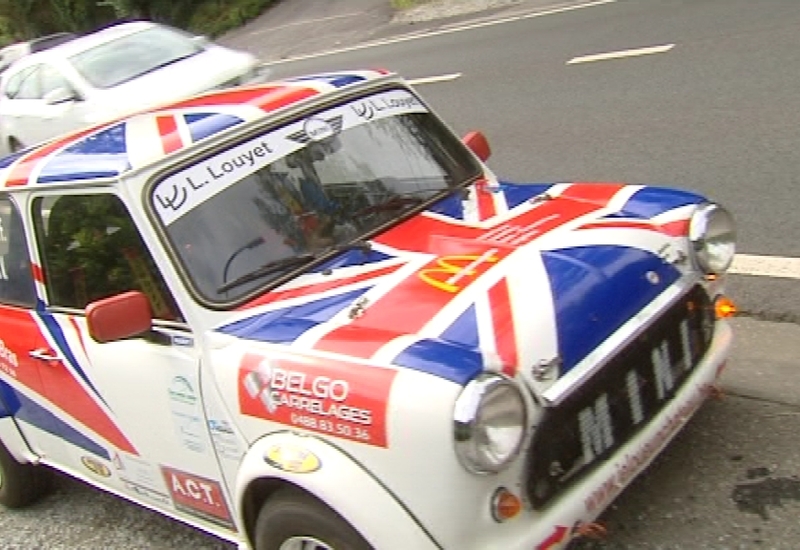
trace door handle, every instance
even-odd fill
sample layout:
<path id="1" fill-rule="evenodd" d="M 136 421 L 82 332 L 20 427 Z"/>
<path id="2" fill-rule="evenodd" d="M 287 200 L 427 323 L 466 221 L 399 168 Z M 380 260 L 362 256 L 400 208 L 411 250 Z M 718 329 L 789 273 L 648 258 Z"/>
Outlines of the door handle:
<path id="1" fill-rule="evenodd" d="M 47 363 L 60 362 L 62 358 L 50 350 L 41 348 L 29 352 L 29 356 L 36 359 L 47 362 Z"/>

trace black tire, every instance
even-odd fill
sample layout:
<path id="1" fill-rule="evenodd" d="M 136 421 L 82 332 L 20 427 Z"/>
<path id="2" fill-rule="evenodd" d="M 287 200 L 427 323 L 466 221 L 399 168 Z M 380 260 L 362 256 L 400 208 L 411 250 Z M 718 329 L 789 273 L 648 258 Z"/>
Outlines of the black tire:
<path id="1" fill-rule="evenodd" d="M 8 508 L 21 508 L 34 503 L 47 493 L 51 487 L 52 473 L 42 467 L 29 464 L 21 464 L 12 457 L 4 445 L 0 442 L 0 504 Z"/>
<path id="2" fill-rule="evenodd" d="M 354 528 L 323 503 L 304 492 L 291 488 L 284 488 L 277 491 L 263 506 L 257 518 L 254 545 L 256 550 L 280 550 L 283 544 L 294 537 L 306 537 L 317 540 L 333 550 L 372 550 L 372 548 Z"/>

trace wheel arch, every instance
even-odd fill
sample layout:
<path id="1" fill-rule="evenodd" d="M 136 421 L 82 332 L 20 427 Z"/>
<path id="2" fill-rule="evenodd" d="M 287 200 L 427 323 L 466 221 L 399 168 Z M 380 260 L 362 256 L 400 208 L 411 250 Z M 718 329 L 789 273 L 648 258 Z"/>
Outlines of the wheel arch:
<path id="1" fill-rule="evenodd" d="M 303 436 L 289 432 L 279 432 L 265 436 L 252 445 L 240 464 L 235 490 L 240 526 L 250 545 L 253 545 L 256 520 L 262 507 L 278 490 L 288 487 L 311 496 L 332 510 L 359 532 L 375 548 L 390 547 L 400 531 L 411 543 L 409 547 L 422 550 L 442 548 L 423 525 L 388 487 L 351 456 L 329 442 L 316 437 Z M 318 468 L 308 472 L 293 472 L 266 461 L 267 454 L 274 448 L 299 449 L 312 453 L 319 462 Z M 375 516 L 382 517 L 386 521 L 374 522 Z"/>
<path id="2" fill-rule="evenodd" d="M 285 487 L 291 487 L 297 490 L 306 491 L 298 486 L 284 479 L 273 477 L 262 477 L 254 479 L 250 482 L 241 498 L 241 509 L 240 513 L 243 524 L 245 535 L 251 546 L 254 547 L 255 529 L 258 515 L 260 510 L 269 499 L 279 490 Z"/>

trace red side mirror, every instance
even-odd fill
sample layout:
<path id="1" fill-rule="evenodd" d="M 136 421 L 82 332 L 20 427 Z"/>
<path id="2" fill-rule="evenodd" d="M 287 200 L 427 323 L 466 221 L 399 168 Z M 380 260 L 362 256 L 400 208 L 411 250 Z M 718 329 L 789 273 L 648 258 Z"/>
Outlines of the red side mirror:
<path id="1" fill-rule="evenodd" d="M 481 161 L 487 161 L 491 154 L 491 148 L 485 135 L 479 131 L 471 131 L 462 138 L 462 142 L 471 150 L 472 150 Z"/>
<path id="2" fill-rule="evenodd" d="M 92 302 L 87 306 L 86 311 L 88 330 L 93 339 L 102 343 L 134 337 L 145 333 L 151 329 L 152 323 L 152 312 L 149 300 L 141 291 L 131 291 Z"/>

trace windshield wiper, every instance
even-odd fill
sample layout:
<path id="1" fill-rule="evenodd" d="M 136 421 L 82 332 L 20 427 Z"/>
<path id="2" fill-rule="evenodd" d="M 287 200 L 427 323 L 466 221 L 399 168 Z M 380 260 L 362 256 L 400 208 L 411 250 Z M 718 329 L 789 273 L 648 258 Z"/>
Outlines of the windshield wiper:
<path id="1" fill-rule="evenodd" d="M 257 269 L 221 286 L 217 289 L 217 293 L 222 293 L 241 285 L 277 272 L 283 271 L 293 267 L 311 263 L 313 261 L 333 253 L 343 252 L 349 250 L 360 250 L 367 254 L 371 249 L 371 244 L 366 241 L 354 241 L 354 242 L 337 245 L 326 248 L 316 253 L 307 253 L 283 258 L 266 263 Z"/>
<path id="2" fill-rule="evenodd" d="M 410 206 L 416 206 L 429 200 L 421 197 L 405 195 L 396 195 L 386 200 L 363 208 L 353 214 L 357 217 L 381 212 L 398 210 Z"/>
<path id="3" fill-rule="evenodd" d="M 460 185 L 454 186 L 449 186 L 443 189 L 422 189 L 413 193 L 427 193 L 432 192 L 432 194 L 426 197 L 421 197 L 411 193 L 395 195 L 385 200 L 365 207 L 353 213 L 354 218 L 355 217 L 389 211 L 396 211 L 411 206 L 415 206 L 437 199 L 454 194 L 459 193 L 465 198 L 469 195 L 465 187 Z"/>

